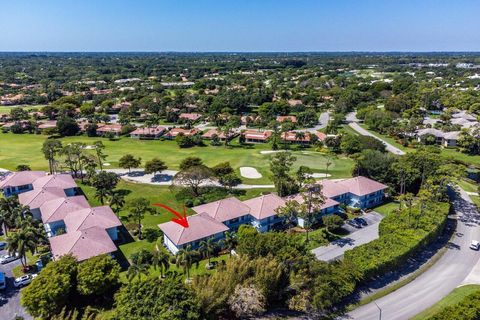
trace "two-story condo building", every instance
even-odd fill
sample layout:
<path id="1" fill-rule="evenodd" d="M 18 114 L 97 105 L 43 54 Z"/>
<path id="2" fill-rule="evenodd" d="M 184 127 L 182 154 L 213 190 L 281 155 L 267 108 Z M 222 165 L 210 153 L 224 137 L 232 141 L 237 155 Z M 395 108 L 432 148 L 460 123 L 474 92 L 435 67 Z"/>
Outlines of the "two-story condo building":
<path id="1" fill-rule="evenodd" d="M 67 254 L 73 254 L 79 262 L 101 254 L 110 254 L 118 250 L 114 242 L 118 239 L 118 228 L 122 225 L 119 219 L 108 206 L 91 207 L 85 197 L 79 194 L 79 190 L 73 178 L 67 174 L 60 174 L 48 175 L 44 172 L 34 171 L 26 171 L 8 174 L 0 183 L 0 188 L 6 196 L 18 195 L 19 203 L 29 207 L 34 218 L 41 219 L 49 239 L 53 257 L 57 258 Z"/>
<path id="2" fill-rule="evenodd" d="M 275 194 L 268 194 L 244 201 L 232 197 L 209 203 L 192 208 L 197 214 L 188 217 L 189 227 L 185 228 L 173 222 L 164 223 L 159 225 L 164 234 L 164 244 L 174 255 L 181 249 L 189 246 L 193 249 L 197 249 L 201 241 L 211 238 L 217 241 L 223 239 L 225 231 L 234 231 L 244 224 L 252 225 L 260 232 L 267 232 L 282 224 L 284 220 L 276 214 L 277 209 L 285 205 L 287 200 L 295 200 L 300 204 L 304 201 L 301 194 L 284 198 L 279 197 Z M 384 197 L 384 192 L 387 186 L 365 177 L 354 177 L 354 178 L 336 181 L 326 179 L 319 182 L 321 191 L 326 199 L 315 218 L 319 220 L 322 215 L 339 212 L 341 204 L 358 208 L 365 209 L 381 204 Z M 298 219 L 298 223 L 301 227 L 305 227 L 304 219 Z"/>

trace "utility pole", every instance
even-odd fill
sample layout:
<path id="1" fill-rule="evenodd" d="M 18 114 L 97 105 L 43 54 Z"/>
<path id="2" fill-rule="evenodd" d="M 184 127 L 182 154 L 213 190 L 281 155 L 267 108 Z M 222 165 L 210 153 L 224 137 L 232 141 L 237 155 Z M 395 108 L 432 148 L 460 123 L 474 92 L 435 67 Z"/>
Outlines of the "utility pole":
<path id="1" fill-rule="evenodd" d="M 382 318 L 382 310 L 374 300 L 373 302 L 378 309 L 379 311 L 379 320 L 383 319 Z"/>

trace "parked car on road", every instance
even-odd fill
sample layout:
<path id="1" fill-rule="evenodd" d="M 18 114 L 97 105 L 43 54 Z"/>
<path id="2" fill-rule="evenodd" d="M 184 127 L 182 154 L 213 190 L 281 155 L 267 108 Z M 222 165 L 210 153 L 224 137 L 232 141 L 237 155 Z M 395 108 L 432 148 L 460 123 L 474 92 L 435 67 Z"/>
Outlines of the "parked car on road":
<path id="1" fill-rule="evenodd" d="M 477 250 L 477 252 L 480 248 L 480 242 L 476 240 L 472 240 L 470 246 L 470 248 L 473 250 Z"/>
<path id="2" fill-rule="evenodd" d="M 17 255 L 3 254 L 5 255 L 0 256 L 0 264 L 5 264 L 13 261 L 19 258 L 18 257 Z"/>
<path id="3" fill-rule="evenodd" d="M 22 287 L 27 285 L 30 284 L 37 275 L 38 274 L 28 274 L 30 275 L 25 275 L 15 279 L 14 282 L 14 286 L 18 288 L 18 287 Z"/>
<path id="4" fill-rule="evenodd" d="M 0 242 L 0 250 L 2 250 L 6 249 L 7 245 L 7 242 L 1 241 Z"/>

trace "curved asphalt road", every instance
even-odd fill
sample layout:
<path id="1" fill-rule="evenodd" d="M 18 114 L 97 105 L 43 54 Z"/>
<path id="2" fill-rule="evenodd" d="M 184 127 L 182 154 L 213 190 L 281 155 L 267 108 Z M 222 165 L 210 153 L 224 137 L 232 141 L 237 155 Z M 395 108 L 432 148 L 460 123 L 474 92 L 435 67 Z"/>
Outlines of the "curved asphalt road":
<path id="1" fill-rule="evenodd" d="M 396 320 L 405 320 L 410 318 L 433 305 L 447 295 L 454 289 L 461 284 L 478 262 L 480 257 L 480 252 L 469 249 L 470 240 L 480 240 L 480 230 L 479 226 L 480 216 L 476 208 L 472 203 L 470 198 L 462 189 L 458 195 L 453 195 L 453 204 L 458 216 L 456 235 L 452 241 L 447 245 L 448 249 L 440 259 L 428 270 L 412 282 L 389 294 L 375 301 L 378 307 L 374 303 L 370 303 L 354 310 L 344 317 L 344 319 L 351 319 L 374 320 L 380 319 L 380 313 L 379 308 L 382 310 L 381 319 Z"/>
<path id="2" fill-rule="evenodd" d="M 367 130 L 361 127 L 358 123 L 360 121 L 356 116 L 356 112 L 351 112 L 346 115 L 346 120 L 351 128 L 356 131 L 360 134 L 365 136 L 369 136 L 374 138 L 380 141 L 386 146 L 386 150 L 394 154 L 401 155 L 405 155 L 405 152 L 394 146 L 377 136 L 373 134 Z"/>
<path id="3" fill-rule="evenodd" d="M 384 143 L 386 147 L 386 150 L 392 153 L 399 155 L 405 155 L 405 152 L 385 141 L 363 128 L 357 123 L 356 122 L 352 122 L 348 124 L 350 127 L 362 135 L 366 136 L 370 136 Z"/>

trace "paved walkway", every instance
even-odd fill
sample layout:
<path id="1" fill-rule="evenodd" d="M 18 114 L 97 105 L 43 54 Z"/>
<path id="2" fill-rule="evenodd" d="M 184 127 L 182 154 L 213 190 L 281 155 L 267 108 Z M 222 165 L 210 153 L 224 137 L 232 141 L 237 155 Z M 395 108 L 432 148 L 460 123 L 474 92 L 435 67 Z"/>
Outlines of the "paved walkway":
<path id="1" fill-rule="evenodd" d="M 371 212 L 361 216 L 368 222 L 368 226 L 358 229 L 346 224 L 344 228 L 352 232 L 347 236 L 332 242 L 327 246 L 322 246 L 312 250 L 317 259 L 324 261 L 332 261 L 341 258 L 347 250 L 353 249 L 353 248 L 372 241 L 379 237 L 379 224 L 383 217 L 383 216 L 375 212 Z"/>
<path id="2" fill-rule="evenodd" d="M 344 318 L 352 319 L 371 320 L 379 320 L 380 310 L 383 319 L 396 320 L 409 319 L 438 302 L 464 281 L 478 263 L 480 257 L 480 253 L 469 249 L 471 240 L 480 239 L 480 216 L 467 193 L 460 189 L 458 194 L 451 193 L 452 202 L 458 217 L 456 235 L 447 245 L 447 250 L 435 264 L 413 281 L 391 293 L 373 302 L 358 308 L 347 314 Z"/>

